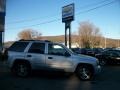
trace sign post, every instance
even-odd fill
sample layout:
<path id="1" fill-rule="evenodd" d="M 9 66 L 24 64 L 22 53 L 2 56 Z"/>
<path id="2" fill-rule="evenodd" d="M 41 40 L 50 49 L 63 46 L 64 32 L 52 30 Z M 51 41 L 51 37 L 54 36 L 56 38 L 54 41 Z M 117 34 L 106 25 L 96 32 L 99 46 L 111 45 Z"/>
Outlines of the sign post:
<path id="1" fill-rule="evenodd" d="M 65 44 L 67 47 L 67 40 L 68 42 L 67 37 L 67 29 L 69 29 L 69 48 L 71 48 L 71 23 L 74 19 L 74 3 L 70 4 L 66 6 L 62 7 L 62 22 L 65 23 Z"/>

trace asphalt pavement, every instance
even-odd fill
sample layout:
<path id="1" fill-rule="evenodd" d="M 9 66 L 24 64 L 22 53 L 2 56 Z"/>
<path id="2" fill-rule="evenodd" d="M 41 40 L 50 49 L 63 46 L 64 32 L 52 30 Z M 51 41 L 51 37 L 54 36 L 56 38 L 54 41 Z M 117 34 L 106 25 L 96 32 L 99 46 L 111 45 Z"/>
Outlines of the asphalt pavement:
<path id="1" fill-rule="evenodd" d="M 69 77 L 65 75 L 60 73 L 56 73 L 52 72 L 53 73 L 47 72 L 34 72 L 31 76 L 26 78 L 22 78 L 14 76 L 9 72 L 11 71 L 7 68 L 7 64 L 4 62 L 0 62 L 0 90 L 120 90 L 120 86 L 119 88 L 120 82 L 120 65 L 108 66 L 106 66 L 102 67 L 102 72 L 98 75 L 96 75 L 94 79 L 91 81 L 82 81 L 80 80 L 74 75 L 69 76 Z"/>

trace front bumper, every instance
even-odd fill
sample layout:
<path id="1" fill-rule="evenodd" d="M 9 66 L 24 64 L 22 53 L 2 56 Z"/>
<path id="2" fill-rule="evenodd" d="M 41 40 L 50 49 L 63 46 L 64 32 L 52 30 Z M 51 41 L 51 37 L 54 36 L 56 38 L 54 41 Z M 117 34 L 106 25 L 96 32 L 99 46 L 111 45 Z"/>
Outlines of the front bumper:
<path id="1" fill-rule="evenodd" d="M 95 70 L 95 74 L 97 74 L 101 72 L 101 66 L 99 65 L 98 64 Z"/>

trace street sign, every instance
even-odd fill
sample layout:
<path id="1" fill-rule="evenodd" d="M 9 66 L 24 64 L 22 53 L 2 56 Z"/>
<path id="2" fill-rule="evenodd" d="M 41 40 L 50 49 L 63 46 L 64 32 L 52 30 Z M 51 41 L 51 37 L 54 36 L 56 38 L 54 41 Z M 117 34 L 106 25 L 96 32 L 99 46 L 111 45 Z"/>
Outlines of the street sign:
<path id="1" fill-rule="evenodd" d="M 74 3 L 70 4 L 66 6 L 62 7 L 62 22 L 69 22 L 74 20 Z"/>
<path id="2" fill-rule="evenodd" d="M 67 5 L 63 7 L 62 8 L 62 22 L 65 23 L 65 44 L 67 47 L 67 29 L 69 29 L 69 48 L 71 48 L 71 23 L 74 19 L 74 3 Z"/>

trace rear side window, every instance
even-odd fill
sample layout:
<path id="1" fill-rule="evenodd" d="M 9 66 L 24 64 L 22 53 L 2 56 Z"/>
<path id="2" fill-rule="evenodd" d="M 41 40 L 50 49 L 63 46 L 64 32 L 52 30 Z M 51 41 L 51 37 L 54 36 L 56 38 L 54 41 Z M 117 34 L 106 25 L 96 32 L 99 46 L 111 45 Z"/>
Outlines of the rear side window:
<path id="1" fill-rule="evenodd" d="M 7 50 L 12 51 L 21 52 L 25 52 L 24 51 L 27 46 L 29 42 L 16 42 Z"/>
<path id="2" fill-rule="evenodd" d="M 45 43 L 33 43 L 30 48 L 28 52 L 31 53 L 33 53 L 44 54 L 45 50 Z"/>

